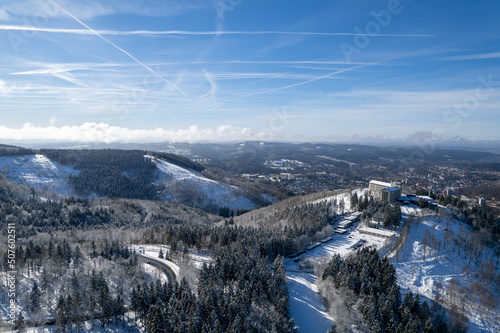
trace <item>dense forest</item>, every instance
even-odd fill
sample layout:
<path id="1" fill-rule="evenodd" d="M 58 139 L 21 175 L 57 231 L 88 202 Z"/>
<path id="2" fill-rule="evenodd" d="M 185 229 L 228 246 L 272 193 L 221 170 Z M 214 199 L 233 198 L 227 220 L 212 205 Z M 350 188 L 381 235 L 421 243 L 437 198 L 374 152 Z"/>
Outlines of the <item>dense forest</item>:
<path id="1" fill-rule="evenodd" d="M 288 314 L 288 297 L 283 256 L 295 250 L 295 244 L 284 234 L 277 235 L 260 230 L 236 227 L 230 223 L 215 227 L 216 217 L 203 212 L 173 204 L 128 200 L 95 200 L 70 198 L 60 201 L 17 200 L 4 198 L 0 205 L 1 219 L 16 226 L 18 245 L 16 252 L 21 312 L 16 325 L 20 328 L 46 322 L 56 324 L 60 330 L 82 330 L 84 320 L 96 319 L 103 328 L 111 323 L 126 325 L 124 315 L 126 311 L 134 310 L 136 324 L 151 332 L 167 331 L 176 332 L 294 332 L 294 325 Z M 179 283 L 145 282 L 135 254 L 115 239 L 131 244 L 157 243 L 170 245 L 169 258 L 184 258 L 187 252 L 197 253 L 201 248 L 208 249 L 214 259 L 213 263 L 203 266 L 198 273 L 200 278 L 190 282 L 184 279 Z M 2 251 L 2 273 L 9 271 L 7 253 Z M 2 286 L 0 297 L 7 301 L 7 288 Z"/>
<path id="2" fill-rule="evenodd" d="M 41 154 L 57 164 L 72 167 L 72 172 L 64 177 L 70 187 L 69 192 L 79 197 L 90 198 L 100 197 L 137 199 L 163 201 L 172 201 L 223 215 L 238 215 L 251 206 L 264 207 L 286 196 L 279 186 L 262 182 L 253 181 L 237 176 L 231 175 L 219 169 L 209 169 L 185 157 L 169 153 L 139 150 L 102 149 L 98 150 L 58 149 L 42 149 L 38 151 L 10 146 L 0 146 L 0 157 Z M 17 167 L 27 162 L 25 158 L 19 164 L 17 160 L 3 170 L 7 175 L 9 170 L 15 174 Z M 229 208 L 219 201 L 221 197 L 234 198 L 241 207 L 236 204 Z M 172 165 L 172 171 L 161 171 L 157 165 L 166 161 Z M 57 171 L 51 170 L 42 174 L 49 179 L 59 176 Z M 60 194 L 67 196 L 67 191 L 60 193 L 45 192 L 44 196 L 53 198 Z M 38 164 L 29 162 L 27 168 L 36 168 L 34 179 L 38 177 Z M 188 176 L 177 176 L 177 167 L 182 168 Z M 34 191 L 38 190 L 38 185 L 34 185 Z M 200 182 L 193 181 L 199 176 Z M 207 190 L 210 185 L 213 187 L 211 191 Z M 44 172 L 46 166 L 40 166 Z M 220 194 L 214 196 L 213 191 Z M 22 178 L 15 181 L 23 181 Z"/>
<path id="3" fill-rule="evenodd" d="M 143 157 L 147 152 L 139 151 L 105 150 L 41 150 L 40 153 L 57 162 L 64 165 L 69 165 L 80 171 L 77 175 L 73 175 L 69 177 L 70 182 L 74 187 L 77 194 L 87 197 L 93 195 L 104 197 L 133 198 L 152 200 L 159 200 L 162 189 L 160 185 L 154 184 L 155 179 L 155 175 L 157 171 L 155 163 Z"/>

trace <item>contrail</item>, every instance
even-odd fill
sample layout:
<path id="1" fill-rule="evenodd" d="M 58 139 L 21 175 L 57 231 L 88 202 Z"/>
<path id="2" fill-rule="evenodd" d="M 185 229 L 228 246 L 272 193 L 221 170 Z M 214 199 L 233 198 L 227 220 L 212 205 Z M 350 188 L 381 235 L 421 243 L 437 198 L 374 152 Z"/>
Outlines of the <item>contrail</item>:
<path id="1" fill-rule="evenodd" d="M 150 67 L 143 63 L 128 52 L 121 48 L 104 37 L 102 35 L 98 30 L 94 30 L 60 6 L 60 5 L 55 2 L 48 0 L 56 6 L 63 12 L 72 18 L 88 30 L 76 29 L 68 29 L 73 31 L 85 31 L 89 34 L 97 36 L 123 53 L 150 72 L 155 76 L 164 82 L 168 84 L 180 92 L 185 96 L 186 96 L 184 92 L 179 88 L 175 85 L 161 76 L 153 70 Z M 54 30 L 54 29 L 40 28 L 34 28 L 30 27 L 30 31 L 41 31 L 52 32 L 48 30 Z M 8 29 L 2 29 L 6 26 L 0 26 L 0 29 L 6 30 Z M 68 30 L 66 29 L 55 29 L 56 30 Z M 55 32 L 61 32 L 59 31 L 52 31 Z"/>
<path id="2" fill-rule="evenodd" d="M 335 71 L 325 75 L 321 76 L 305 81 L 294 84 L 289 85 L 263 91 L 250 94 L 239 97 L 240 98 L 244 98 L 252 96 L 264 94 L 273 92 L 290 88 L 303 85 L 324 79 L 341 73 L 346 72 L 360 68 L 368 66 L 378 64 L 376 63 L 366 63 L 368 64 L 363 64 L 343 69 Z"/>
<path id="3" fill-rule="evenodd" d="M 130 31 L 110 30 L 95 30 L 91 29 L 66 11 L 62 10 L 76 20 L 88 29 L 77 29 L 49 28 L 28 26 L 6 25 L 0 25 L 0 30 L 33 31 L 53 33 L 78 34 L 83 35 L 88 35 L 95 34 L 100 36 L 105 35 L 142 35 L 146 36 L 163 35 L 192 35 L 194 36 L 213 35 L 296 35 L 327 36 L 359 36 L 359 33 L 341 32 L 316 32 L 282 31 L 191 31 L 175 30 L 161 31 L 139 30 Z M 377 37 L 434 37 L 434 35 L 424 34 L 377 34 Z"/>

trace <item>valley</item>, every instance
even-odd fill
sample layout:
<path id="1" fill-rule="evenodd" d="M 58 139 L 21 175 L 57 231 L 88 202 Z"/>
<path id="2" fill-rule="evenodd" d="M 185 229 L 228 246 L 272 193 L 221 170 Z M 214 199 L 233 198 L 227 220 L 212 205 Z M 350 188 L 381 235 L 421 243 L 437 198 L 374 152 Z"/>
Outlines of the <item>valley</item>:
<path id="1" fill-rule="evenodd" d="M 499 214 L 494 209 L 430 191 L 437 204 L 429 208 L 425 201 L 389 203 L 380 199 L 355 177 L 349 179 L 344 188 L 331 187 L 327 190 L 294 196 L 287 185 L 298 179 L 277 182 L 198 163 L 173 153 L 135 150 L 45 150 L 13 153 L 12 148 L 0 157 L 0 217 L 4 226 L 15 231 L 14 265 L 9 267 L 9 252 L 2 252 L 2 278 L 5 282 L 15 272 L 17 319 L 9 324 L 9 307 L 1 306 L 2 328 L 45 326 L 46 331 L 71 330 L 91 332 L 122 327 L 130 331 L 153 332 L 156 328 L 196 332 L 203 327 L 205 331 L 273 331 L 279 328 L 284 332 L 370 332 L 374 329 L 425 332 L 432 327 L 433 331 L 495 332 L 500 330 Z M 298 168 L 313 169 L 316 163 L 303 159 L 299 164 L 300 148 L 294 161 L 276 153 L 270 168 L 290 172 Z M 362 160 L 347 163 L 344 155 L 322 155 L 319 159 L 348 165 L 350 170 L 363 165 Z M 363 261 L 370 270 L 336 271 L 337 267 L 354 267 Z M 2 287 L 0 294 L 3 305 L 10 299 L 8 289 Z M 370 308 L 373 296 L 386 303 L 383 307 Z M 8 244 L 8 230 L 3 228 L 0 240 Z M 390 285 L 391 294 L 378 287 L 379 283 Z M 414 187 L 403 185 L 406 194 Z M 310 185 L 317 179 L 304 177 Z M 377 267 L 386 267 L 376 274 Z"/>

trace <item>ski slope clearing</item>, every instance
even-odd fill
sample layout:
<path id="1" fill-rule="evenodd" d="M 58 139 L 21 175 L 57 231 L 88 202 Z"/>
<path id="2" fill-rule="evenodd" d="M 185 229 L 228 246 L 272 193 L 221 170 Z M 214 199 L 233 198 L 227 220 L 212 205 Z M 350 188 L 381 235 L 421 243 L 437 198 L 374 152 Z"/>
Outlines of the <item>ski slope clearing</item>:
<path id="1" fill-rule="evenodd" d="M 499 296 L 492 286 L 491 279 L 499 276 L 498 259 L 477 236 L 468 226 L 447 215 L 447 210 L 440 208 L 446 215 L 440 216 L 433 212 L 420 209 L 413 206 L 402 207 L 402 212 L 404 217 L 411 213 L 419 217 L 410 222 L 408 235 L 406 241 L 399 251 L 393 251 L 388 256 L 396 270 L 400 286 L 431 299 L 437 299 L 448 308 L 453 304 L 463 309 L 469 320 L 469 332 L 500 332 L 500 310 L 498 303 L 492 307 L 487 305 L 490 295 L 498 300 Z"/>
<path id="2" fill-rule="evenodd" d="M 224 184 L 205 177 L 201 173 L 180 167 L 161 159 L 146 155 L 145 157 L 153 160 L 156 164 L 159 171 L 159 176 L 158 183 L 166 185 L 166 189 L 164 193 L 164 201 L 184 202 L 186 200 L 192 200 L 194 204 L 198 204 L 202 206 L 228 207 L 231 209 L 242 209 L 249 210 L 255 208 L 256 204 L 245 196 L 245 192 L 235 186 Z"/>
<path id="3" fill-rule="evenodd" d="M 80 172 L 70 167 L 61 165 L 52 161 L 42 154 L 36 155 L 31 155 L 11 157 L 0 157 L 0 172 L 4 174 L 6 178 L 17 183 L 24 184 L 43 191 L 45 195 L 49 194 L 53 195 L 58 194 L 65 196 L 69 196 L 74 195 L 73 187 L 68 182 L 69 175 L 74 175 Z"/>
<path id="4" fill-rule="evenodd" d="M 317 287 L 315 283 L 316 277 L 314 274 L 287 272 L 290 304 L 290 315 L 294 320 L 296 325 L 301 333 L 312 333 L 327 332 L 332 326 L 333 322 L 331 316 L 326 311 L 321 297 L 318 293 Z"/>

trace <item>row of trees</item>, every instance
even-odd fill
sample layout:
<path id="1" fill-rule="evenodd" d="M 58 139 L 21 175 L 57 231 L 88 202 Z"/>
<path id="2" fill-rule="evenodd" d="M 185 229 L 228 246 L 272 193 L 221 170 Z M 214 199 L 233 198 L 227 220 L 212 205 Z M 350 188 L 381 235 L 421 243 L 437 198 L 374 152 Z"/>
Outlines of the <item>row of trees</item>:
<path id="1" fill-rule="evenodd" d="M 9 156 L 14 156 L 31 155 L 35 154 L 35 151 L 31 149 L 9 145 L 0 144 L 0 157 Z"/>

